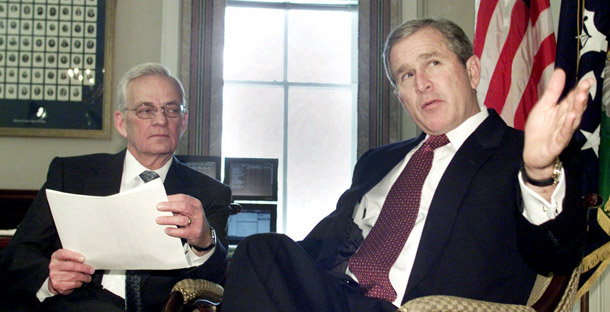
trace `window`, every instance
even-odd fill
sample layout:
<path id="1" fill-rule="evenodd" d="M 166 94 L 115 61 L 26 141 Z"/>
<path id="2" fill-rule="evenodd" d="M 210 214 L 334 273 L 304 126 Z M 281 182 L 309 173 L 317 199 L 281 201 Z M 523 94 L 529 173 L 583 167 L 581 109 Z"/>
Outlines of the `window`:
<path id="1" fill-rule="evenodd" d="M 278 220 L 276 229 L 296 239 L 302 239 L 318 221 L 335 209 L 337 199 L 349 186 L 356 157 L 357 31 L 357 1 L 317 1 L 313 3 L 291 3 L 272 1 L 228 1 L 225 16 L 225 31 L 222 150 L 223 157 L 279 158 Z"/>

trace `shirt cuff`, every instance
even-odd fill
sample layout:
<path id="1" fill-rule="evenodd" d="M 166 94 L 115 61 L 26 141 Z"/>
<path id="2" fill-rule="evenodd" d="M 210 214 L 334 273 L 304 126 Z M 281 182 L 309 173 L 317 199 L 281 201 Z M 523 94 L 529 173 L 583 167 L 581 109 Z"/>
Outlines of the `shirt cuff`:
<path id="1" fill-rule="evenodd" d="M 47 278 L 40 289 L 39 290 L 36 294 L 36 296 L 41 303 L 46 299 L 54 296 L 49 290 L 48 286 L 49 280 L 49 278 Z"/>
<path id="2" fill-rule="evenodd" d="M 523 215 L 531 224 L 538 225 L 553 219 L 562 212 L 562 205 L 566 190 L 565 173 L 562 167 L 562 172 L 557 185 L 551 197 L 551 201 L 549 202 L 527 186 L 526 186 L 520 171 L 518 175 L 519 184 L 521 189 L 524 209 L 523 210 Z"/>
<path id="3" fill-rule="evenodd" d="M 200 257 L 193 252 L 192 249 L 188 243 L 184 244 L 186 258 L 188 263 L 190 267 L 199 266 L 205 263 L 212 255 L 215 252 L 216 246 L 212 248 L 209 252 Z"/>

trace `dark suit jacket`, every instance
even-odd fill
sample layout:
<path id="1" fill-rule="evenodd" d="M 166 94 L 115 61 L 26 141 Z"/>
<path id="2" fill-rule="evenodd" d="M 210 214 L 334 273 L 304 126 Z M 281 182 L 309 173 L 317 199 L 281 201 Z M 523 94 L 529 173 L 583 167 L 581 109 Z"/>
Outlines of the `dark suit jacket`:
<path id="1" fill-rule="evenodd" d="M 517 177 L 522 157 L 523 139 L 522 132 L 509 128 L 494 111 L 490 110 L 490 115 L 464 143 L 455 155 L 439 183 L 431 204 L 403 302 L 422 296 L 439 294 L 510 303 L 525 303 L 534 281 L 536 273 L 565 272 L 576 266 L 581 257 L 586 228 L 585 210 L 581 208 L 579 197 L 570 184 L 564 203 L 563 211 L 556 219 L 535 227 L 522 217 L 521 198 Z M 339 199 L 336 210 L 320 222 L 300 244 L 323 268 L 344 273 L 349 258 L 358 248 L 362 240 L 361 230 L 353 223 L 352 217 L 355 205 L 373 187 L 415 146 L 425 137 L 422 133 L 418 138 L 373 149 L 364 154 L 356 164 L 351 187 Z"/>
<path id="2" fill-rule="evenodd" d="M 51 254 L 61 246 L 49 208 L 45 193 L 46 188 L 65 192 L 101 196 L 111 195 L 119 192 L 125 155 L 125 150 L 117 154 L 98 154 L 54 159 L 50 166 L 46 182 L 38 194 L 8 247 L 2 253 L 0 264 L 0 291 L 20 303 L 37 302 L 35 295 L 49 274 L 48 266 Z M 180 193 L 187 194 L 201 200 L 208 222 L 215 228 L 219 242 L 214 253 L 209 260 L 200 266 L 181 270 L 159 271 L 145 271 L 141 282 L 142 298 L 146 310 L 160 311 L 168 297 L 173 284 L 184 278 L 203 278 L 220 283 L 225 274 L 227 262 L 226 222 L 228 217 L 231 192 L 229 187 L 187 167 L 174 158 L 164 183 L 165 188 L 168 195 Z M 86 296 L 88 292 L 100 288 L 101 272 L 96 272 L 93 282 L 64 297 L 75 298 Z"/>

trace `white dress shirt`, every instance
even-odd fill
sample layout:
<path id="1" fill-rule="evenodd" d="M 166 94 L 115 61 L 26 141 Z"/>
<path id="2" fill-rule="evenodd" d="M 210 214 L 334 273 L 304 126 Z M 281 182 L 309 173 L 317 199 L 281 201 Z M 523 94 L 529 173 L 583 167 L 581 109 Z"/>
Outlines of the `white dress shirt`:
<path id="1" fill-rule="evenodd" d="M 401 304 L 415 259 L 430 205 L 437 187 L 444 173 L 455 154 L 466 140 L 489 115 L 487 109 L 482 109 L 481 112 L 469 118 L 458 127 L 446 134 L 450 143 L 434 150 L 434 158 L 432 166 L 423 186 L 419 211 L 413 228 L 401 252 L 389 273 L 390 282 L 397 293 L 397 297 L 393 304 L 397 306 Z M 424 141 L 414 148 L 374 187 L 365 194 L 354 210 L 353 219 L 362 231 L 362 235 L 365 239 L 373 227 L 381 210 L 390 189 L 416 150 L 420 148 Z M 560 183 L 553 194 L 551 204 L 524 185 L 519 173 L 519 180 L 523 195 L 524 205 L 524 217 L 530 222 L 537 225 L 554 218 L 562 211 L 561 203 L 565 194 L 565 182 L 562 175 Z M 356 276 L 350 272 L 348 267 L 347 273 L 356 280 Z"/>
<path id="2" fill-rule="evenodd" d="M 144 171 L 149 170 L 138 162 L 132 154 L 127 149 L 124 163 L 120 189 L 120 193 L 132 189 L 146 183 L 138 176 Z M 125 297 L 125 270 L 109 270 L 104 272 L 101 284 L 106 289 L 123 298 Z M 189 245 L 185 243 L 184 246 L 186 258 L 190 266 L 197 266 L 203 264 L 211 257 L 215 250 L 215 247 L 208 253 L 201 257 L 197 256 L 191 249 Z M 37 293 L 37 297 L 40 302 L 49 297 L 54 296 L 48 290 L 48 285 L 49 279 L 47 278 L 40 289 Z M 173 160 L 173 158 L 162 167 L 154 171 L 159 175 L 160 179 L 164 182 Z"/>

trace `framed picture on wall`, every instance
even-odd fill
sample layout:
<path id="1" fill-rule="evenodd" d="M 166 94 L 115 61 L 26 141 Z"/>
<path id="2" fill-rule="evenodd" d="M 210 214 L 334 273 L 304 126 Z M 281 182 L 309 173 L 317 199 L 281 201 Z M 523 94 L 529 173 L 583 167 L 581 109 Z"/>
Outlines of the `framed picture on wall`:
<path id="1" fill-rule="evenodd" d="M 0 135 L 9 136 L 63 137 L 86 138 L 110 138 L 111 120 L 112 92 L 111 88 L 113 39 L 115 0 L 6 0 L 0 2 Z"/>

